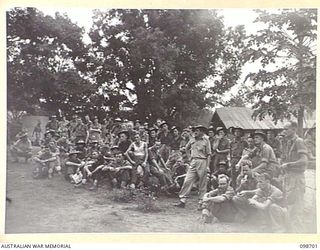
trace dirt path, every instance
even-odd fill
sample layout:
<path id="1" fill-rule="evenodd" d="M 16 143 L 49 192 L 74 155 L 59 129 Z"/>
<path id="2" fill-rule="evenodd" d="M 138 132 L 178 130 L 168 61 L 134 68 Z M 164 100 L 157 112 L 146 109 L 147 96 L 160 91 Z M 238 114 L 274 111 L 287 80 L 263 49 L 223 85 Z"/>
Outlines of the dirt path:
<path id="1" fill-rule="evenodd" d="M 63 178 L 59 176 L 55 176 L 52 180 L 34 180 L 31 176 L 32 166 L 30 163 L 26 164 L 15 164 L 9 163 L 7 170 L 7 195 L 12 199 L 12 203 L 7 203 L 6 214 L 6 233 L 82 233 L 117 232 L 211 232 L 224 233 L 231 232 L 235 233 L 240 232 L 258 232 L 257 227 L 251 225 L 232 223 L 221 223 L 205 225 L 199 223 L 200 212 L 196 211 L 197 201 L 195 196 L 191 197 L 185 209 L 174 208 L 172 204 L 178 200 L 175 198 L 160 198 L 156 201 L 156 205 L 163 211 L 156 213 L 145 213 L 135 210 L 137 203 L 122 203 L 114 202 L 110 197 L 110 190 L 101 188 L 96 192 L 92 192 L 82 189 L 76 189 Z M 308 195 L 314 199 L 307 199 L 311 202 L 307 207 L 309 214 L 314 208 L 315 194 L 311 188 Z M 308 175 L 308 183 L 312 183 L 315 177 L 313 173 Z M 309 220 L 314 221 L 313 217 Z"/>

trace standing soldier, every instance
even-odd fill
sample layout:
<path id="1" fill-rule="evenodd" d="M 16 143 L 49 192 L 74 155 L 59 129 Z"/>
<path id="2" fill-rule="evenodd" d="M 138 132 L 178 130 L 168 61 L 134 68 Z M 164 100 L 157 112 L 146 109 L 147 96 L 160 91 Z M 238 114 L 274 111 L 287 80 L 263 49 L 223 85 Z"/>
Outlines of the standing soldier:
<path id="1" fill-rule="evenodd" d="M 117 136 L 120 131 L 123 130 L 122 126 L 122 122 L 121 118 L 115 118 L 114 121 L 114 125 L 112 127 L 110 133 L 111 131 L 111 144 L 113 145 L 117 145 L 119 140 Z"/>
<path id="2" fill-rule="evenodd" d="M 25 162 L 29 161 L 27 160 L 32 157 L 32 144 L 30 140 L 28 138 L 28 133 L 26 132 L 19 136 L 19 139 L 11 146 L 10 151 L 11 154 L 14 162 L 18 162 L 18 157 L 25 157 Z"/>
<path id="3" fill-rule="evenodd" d="M 280 144 L 279 140 L 275 137 L 275 132 L 273 130 L 269 130 L 268 132 L 267 130 L 267 142 L 266 140 L 267 144 L 268 144 L 273 148 L 275 155 L 277 159 L 280 159 L 281 155 L 280 148 Z"/>
<path id="4" fill-rule="evenodd" d="M 218 144 L 217 148 L 215 150 L 215 161 L 214 165 L 215 171 L 218 169 L 218 165 L 220 161 L 224 161 L 228 162 L 228 158 L 230 151 L 230 142 L 228 138 L 226 136 L 227 130 L 222 127 L 217 127 L 216 129 Z"/>
<path id="5" fill-rule="evenodd" d="M 35 139 L 34 144 L 36 146 L 40 146 L 41 134 L 42 131 L 41 126 L 41 122 L 39 119 L 38 122 L 33 131 L 32 137 L 33 136 L 35 135 Z"/>
<path id="6" fill-rule="evenodd" d="M 180 135 L 180 128 L 175 126 L 174 126 L 171 128 L 172 136 L 170 143 L 169 142 L 170 148 L 170 153 L 167 161 L 166 164 L 167 167 L 172 170 L 172 168 L 178 158 L 180 158 L 182 155 L 180 151 L 180 147 L 181 139 L 182 139 Z"/>
<path id="7" fill-rule="evenodd" d="M 281 167 L 285 172 L 284 188 L 285 194 L 286 203 L 288 208 L 289 219 L 290 223 L 290 230 L 293 232 L 300 233 L 304 231 L 303 225 L 302 216 L 304 205 L 305 181 L 305 177 L 304 173 L 308 163 L 308 152 L 305 144 L 303 140 L 297 136 L 297 122 L 288 122 L 284 127 L 284 133 L 287 139 L 287 144 L 284 162 Z"/>
<path id="8" fill-rule="evenodd" d="M 75 133 L 74 133 L 78 122 L 77 121 L 77 115 L 73 115 L 73 116 L 70 122 L 69 123 L 68 130 L 69 128 L 69 137 L 71 141 L 73 141 L 75 137 Z"/>
<path id="9" fill-rule="evenodd" d="M 215 172 L 215 165 L 214 167 L 215 160 L 216 150 L 218 146 L 219 142 L 219 141 L 215 135 L 215 130 L 212 125 L 208 129 L 208 134 L 211 147 L 212 155 L 211 154 L 210 166 L 210 170 L 211 174 Z"/>
<path id="10" fill-rule="evenodd" d="M 54 132 L 57 132 L 59 128 L 59 121 L 58 123 L 56 115 L 52 115 L 50 119 L 46 125 L 46 130 L 54 130 Z"/>
<path id="11" fill-rule="evenodd" d="M 157 140 L 157 128 L 153 127 L 149 129 L 149 140 L 148 147 L 152 147 L 155 143 Z"/>
<path id="12" fill-rule="evenodd" d="M 75 128 L 74 129 L 74 142 L 76 143 L 80 140 L 84 140 L 85 144 L 87 142 L 88 138 L 88 133 L 87 126 L 83 123 L 81 118 L 79 117 L 77 117 L 77 123 Z"/>
<path id="13" fill-rule="evenodd" d="M 101 139 L 102 127 L 98 120 L 98 118 L 96 115 L 93 120 L 93 122 L 88 129 L 89 129 L 89 142 L 94 141 L 98 141 L 100 145 L 101 142 Z"/>
<path id="14" fill-rule="evenodd" d="M 243 129 L 239 127 L 234 127 L 231 132 L 233 133 L 234 137 L 231 142 L 230 145 L 230 154 L 231 162 L 230 160 L 231 170 L 231 185 L 234 189 L 236 186 L 236 180 L 238 175 L 238 171 L 236 168 L 237 163 L 239 162 L 242 156 L 243 151 L 247 146 L 248 148 L 248 143 L 244 140 L 242 139 L 243 133 Z"/>
<path id="15" fill-rule="evenodd" d="M 161 141 L 162 147 L 160 151 L 160 153 L 165 162 L 166 160 L 167 162 L 170 152 L 170 148 L 169 144 L 171 140 L 172 136 L 171 132 L 170 134 L 168 123 L 164 121 L 164 122 L 161 123 L 160 128 L 161 130 L 158 135 L 158 139 Z"/>
<path id="16" fill-rule="evenodd" d="M 62 115 L 62 118 L 60 122 L 59 123 L 59 127 L 58 132 L 60 137 L 64 137 L 69 138 L 69 122 L 64 115 L 63 117 Z"/>
<path id="17" fill-rule="evenodd" d="M 186 150 L 191 149 L 191 158 L 190 167 L 187 172 L 184 182 L 179 194 L 180 202 L 174 205 L 177 207 L 184 208 L 186 201 L 187 197 L 191 191 L 192 187 L 196 180 L 199 180 L 199 203 L 198 210 L 201 210 L 202 208 L 203 197 L 207 190 L 207 170 L 209 166 L 210 159 L 211 153 L 211 148 L 209 140 L 204 137 L 205 133 L 207 130 L 204 126 L 200 125 L 193 128 L 195 137 L 191 139 L 186 146 Z"/>

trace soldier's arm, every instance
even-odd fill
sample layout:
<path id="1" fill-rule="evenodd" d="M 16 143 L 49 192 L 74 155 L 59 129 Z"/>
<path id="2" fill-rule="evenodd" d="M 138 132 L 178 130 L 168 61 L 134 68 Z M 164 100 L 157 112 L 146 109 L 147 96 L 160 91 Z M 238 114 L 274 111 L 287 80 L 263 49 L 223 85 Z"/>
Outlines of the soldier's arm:
<path id="1" fill-rule="evenodd" d="M 229 153 L 230 151 L 230 144 L 228 140 L 226 141 L 225 141 L 223 145 L 222 145 L 224 149 L 220 150 L 218 147 L 216 150 L 217 153 Z"/>
<path id="2" fill-rule="evenodd" d="M 272 203 L 273 202 L 269 199 L 265 200 L 267 201 L 261 202 L 256 201 L 258 200 L 253 199 L 249 199 L 249 204 L 258 209 L 263 210 L 267 209 Z"/>
<path id="3" fill-rule="evenodd" d="M 308 162 L 308 151 L 303 140 L 299 138 L 298 140 L 297 138 L 296 144 L 297 152 L 299 156 L 299 158 L 297 161 L 285 163 L 288 168 L 298 168 L 302 166 L 305 166 Z"/>
<path id="4" fill-rule="evenodd" d="M 289 162 L 284 164 L 288 167 L 286 168 L 297 168 L 301 166 L 302 164 L 303 166 L 306 165 L 308 162 L 308 158 L 307 154 L 303 153 L 300 153 L 299 156 L 299 160 L 298 160 L 294 162 Z"/>
<path id="5" fill-rule="evenodd" d="M 53 156 L 47 159 L 43 160 L 43 162 L 51 162 L 56 160 L 56 158 L 57 157 Z"/>
<path id="6" fill-rule="evenodd" d="M 145 158 L 143 162 L 145 165 L 147 163 L 148 155 L 148 148 L 146 143 L 144 144 Z"/>
<path id="7" fill-rule="evenodd" d="M 131 164 L 135 164 L 135 163 L 131 158 L 129 154 L 129 153 L 132 149 L 133 147 L 133 143 L 131 143 L 129 147 L 125 153 L 124 154 L 127 158 Z"/>

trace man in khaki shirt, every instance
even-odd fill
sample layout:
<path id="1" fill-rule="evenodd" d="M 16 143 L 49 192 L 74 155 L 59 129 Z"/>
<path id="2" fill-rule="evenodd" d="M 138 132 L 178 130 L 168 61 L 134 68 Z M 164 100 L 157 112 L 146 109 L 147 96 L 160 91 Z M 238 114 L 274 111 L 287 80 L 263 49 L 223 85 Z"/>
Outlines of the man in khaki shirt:
<path id="1" fill-rule="evenodd" d="M 296 122 L 288 122 L 284 127 L 284 133 L 287 139 L 287 143 L 285 153 L 285 157 L 284 162 L 281 166 L 281 168 L 285 173 L 284 185 L 285 199 L 288 210 L 289 220 L 289 227 L 290 231 L 296 233 L 301 233 L 306 231 L 305 224 L 303 216 L 304 214 L 304 197 L 306 185 L 305 178 L 305 171 L 307 167 L 308 163 L 308 152 L 305 144 L 302 138 L 298 138 L 297 131 L 298 127 Z"/>
<path id="2" fill-rule="evenodd" d="M 201 210 L 202 208 L 202 203 L 203 197 L 207 190 L 207 173 L 209 165 L 211 153 L 211 149 L 210 142 L 204 135 L 207 129 L 203 125 L 199 125 L 193 128 L 195 137 L 190 140 L 186 146 L 186 150 L 191 150 L 191 158 L 190 167 L 187 172 L 184 182 L 179 194 L 180 202 L 174 205 L 177 207 L 183 208 L 185 207 L 186 199 L 190 192 L 195 181 L 199 179 L 199 186 L 198 184 L 199 192 L 199 205 L 198 209 Z"/>

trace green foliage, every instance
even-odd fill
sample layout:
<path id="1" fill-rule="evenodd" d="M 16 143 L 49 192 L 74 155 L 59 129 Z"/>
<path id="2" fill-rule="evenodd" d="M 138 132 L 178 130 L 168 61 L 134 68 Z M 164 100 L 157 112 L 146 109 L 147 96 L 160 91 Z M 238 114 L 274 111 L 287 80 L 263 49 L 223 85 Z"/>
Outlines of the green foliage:
<path id="1" fill-rule="evenodd" d="M 90 96 L 94 91 L 91 84 L 75 66 L 74 61 L 81 61 L 81 57 L 85 55 L 86 49 L 82 41 L 83 30 L 73 23 L 67 16 L 56 13 L 55 17 L 46 16 L 41 12 L 34 8 L 15 8 L 7 12 L 7 65 L 8 75 L 7 79 L 8 91 L 8 110 L 24 110 L 30 112 L 34 111 L 38 106 L 49 111 L 56 111 L 60 108 L 61 110 L 68 111 L 77 110 L 86 103 L 90 102 Z"/>
<path id="2" fill-rule="evenodd" d="M 221 17 L 215 11 L 201 10 L 111 10 L 107 12 L 95 11 L 93 26 L 89 35 L 93 41 L 92 50 L 94 56 L 95 74 L 98 85 L 103 86 L 106 93 L 112 91 L 123 97 L 122 102 L 112 106 L 115 111 L 130 104 L 137 117 L 141 119 L 147 118 L 152 121 L 159 117 L 174 123 L 183 123 L 192 121 L 197 113 L 210 103 L 206 94 L 222 94 L 232 86 L 240 73 L 241 60 L 237 60 L 238 55 L 233 48 L 239 45 L 243 36 L 243 29 L 239 28 L 235 31 L 230 29 L 225 31 Z M 219 76 L 215 83 L 215 87 L 209 90 L 200 85 L 208 76 Z"/>
<path id="3" fill-rule="evenodd" d="M 70 20 L 65 14 L 56 13 L 55 17 L 46 16 L 35 8 L 14 8 L 7 12 L 7 27 L 8 109 L 32 112 L 39 109 L 55 112 L 59 109 L 66 114 L 74 112 L 95 114 L 101 116 L 106 112 L 114 116 L 128 115 L 130 119 L 137 118 L 153 122 L 159 117 L 177 125 L 193 124 L 197 121 L 200 111 L 211 105 L 235 84 L 239 77 L 243 61 L 240 57 L 244 46 L 244 28 L 226 29 L 223 24 L 223 20 L 216 11 L 208 10 L 124 10 L 94 11 L 93 19 L 94 23 L 89 34 L 93 43 L 87 45 L 83 44 L 82 39 L 84 31 Z M 210 89 L 201 84 L 210 77 L 214 78 L 214 86 Z"/>
<path id="4" fill-rule="evenodd" d="M 298 117 L 299 126 L 302 128 L 302 121 L 304 110 L 315 110 L 316 100 L 316 56 L 317 20 L 317 9 L 309 9 L 289 10 L 285 9 L 278 13 L 271 14 L 266 11 L 256 11 L 260 14 L 255 22 L 261 22 L 265 24 L 266 28 L 261 30 L 256 34 L 251 36 L 249 40 L 249 46 L 243 53 L 244 59 L 249 62 L 261 64 L 261 68 L 258 72 L 248 74 L 245 80 L 251 80 L 253 83 L 253 91 L 249 93 L 248 98 L 254 101 L 255 116 L 262 118 L 267 114 L 271 115 L 275 121 L 293 116 Z"/>

